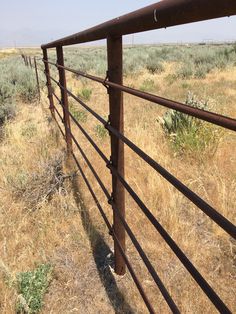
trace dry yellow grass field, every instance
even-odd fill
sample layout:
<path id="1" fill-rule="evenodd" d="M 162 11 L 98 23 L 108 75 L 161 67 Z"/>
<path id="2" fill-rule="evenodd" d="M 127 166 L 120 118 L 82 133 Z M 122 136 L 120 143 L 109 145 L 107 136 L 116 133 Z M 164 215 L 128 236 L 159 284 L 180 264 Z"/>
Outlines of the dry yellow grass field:
<path id="1" fill-rule="evenodd" d="M 15 313 L 15 306 L 19 297 L 15 283 L 18 272 L 30 270 L 41 263 L 50 263 L 53 267 L 53 277 L 44 301 L 43 313 L 146 313 L 147 311 L 128 273 L 123 277 L 117 277 L 113 272 L 111 258 L 112 242 L 95 205 L 81 177 L 73 164 L 69 163 L 65 156 L 65 144 L 50 116 L 45 90 L 41 103 L 18 104 L 20 109 L 15 120 L 6 123 L 0 146 L 0 313 Z M 125 152 L 125 175 L 127 180 L 147 206 L 170 234 L 232 311 L 236 311 L 235 255 L 236 251 L 236 243 L 197 208 L 126 147 Z M 157 120 L 165 113 L 166 109 L 125 94 L 124 99 L 125 135 L 226 217 L 235 224 L 236 184 L 236 138 L 233 132 L 225 131 L 220 128 L 214 129 L 217 140 L 216 144 L 210 145 L 204 151 L 179 153 L 174 150 Z M 154 229 L 131 198 L 126 193 L 126 214 L 128 222 L 182 313 L 215 313 L 216 311 L 204 294 Z M 236 118 L 236 68 L 210 72 L 205 79 L 176 80 L 168 83 L 167 76 L 175 71 L 175 63 L 164 63 L 165 70 L 160 74 L 155 74 L 151 77 L 154 82 L 154 93 L 175 100 L 184 101 L 189 90 L 202 99 L 208 99 L 212 111 Z M 152 302 L 159 313 L 170 313 L 166 303 L 151 279 L 129 240 L 127 238 L 127 253 Z M 77 128 L 72 124 L 73 132 L 100 176 L 110 191 L 111 181 L 110 174 L 105 165 Z M 104 117 L 108 115 L 108 97 L 104 87 L 88 81 L 86 86 L 92 89 L 91 99 L 87 102 L 93 109 Z M 110 156 L 109 135 L 99 133 L 98 123 L 91 115 L 82 113 L 85 118 L 81 123 L 108 157 Z M 111 221 L 113 216 L 111 210 L 93 177 L 80 155 L 74 147 L 76 153 L 93 188 Z M 144 72 L 137 77 L 125 77 L 125 84 L 139 88 L 151 74 Z M 68 73 L 68 86 L 75 94 L 84 87 L 84 81 L 73 79 Z M 83 112 L 82 107 L 71 100 L 71 105 L 78 110 Z"/>

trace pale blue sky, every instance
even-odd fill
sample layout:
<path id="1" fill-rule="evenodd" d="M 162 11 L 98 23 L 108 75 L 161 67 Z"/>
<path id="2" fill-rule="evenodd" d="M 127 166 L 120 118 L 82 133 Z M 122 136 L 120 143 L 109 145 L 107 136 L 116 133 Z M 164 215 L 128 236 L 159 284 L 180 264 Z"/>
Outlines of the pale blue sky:
<path id="1" fill-rule="evenodd" d="M 140 1 L 128 0 L 100 0 L 98 1 L 86 0 L 2 0 L 0 15 L 0 47 L 11 46 L 36 46 L 82 30 L 137 9 L 156 2 L 154 0 L 144 0 Z M 134 43 L 140 43 L 179 42 L 197 42 L 205 40 L 222 41 L 229 41 L 236 40 L 236 16 L 232 17 L 196 23 L 138 34 L 134 34 Z M 126 43 L 132 43 L 132 36 L 130 35 L 125 38 Z"/>

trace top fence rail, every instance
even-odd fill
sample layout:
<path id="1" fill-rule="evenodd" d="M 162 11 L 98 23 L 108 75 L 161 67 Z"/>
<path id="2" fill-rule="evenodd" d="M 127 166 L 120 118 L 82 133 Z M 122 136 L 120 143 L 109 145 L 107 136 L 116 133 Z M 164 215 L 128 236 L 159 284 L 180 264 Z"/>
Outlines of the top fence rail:
<path id="1" fill-rule="evenodd" d="M 58 40 L 42 45 L 42 49 L 53 48 L 59 46 L 65 46 L 88 42 L 104 39 L 110 36 L 118 36 L 131 34 L 151 30 L 158 29 L 195 22 L 212 19 L 234 15 L 236 14 L 236 0 L 164 0 L 154 4 L 133 12 L 111 20 L 86 30 Z"/>

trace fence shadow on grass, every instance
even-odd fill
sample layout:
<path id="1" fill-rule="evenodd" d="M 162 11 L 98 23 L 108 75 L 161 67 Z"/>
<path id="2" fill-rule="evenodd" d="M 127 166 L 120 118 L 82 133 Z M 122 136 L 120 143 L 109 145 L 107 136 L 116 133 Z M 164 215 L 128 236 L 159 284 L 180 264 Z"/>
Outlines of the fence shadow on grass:
<path id="1" fill-rule="evenodd" d="M 127 300 L 119 289 L 113 274 L 109 266 L 113 267 L 113 254 L 103 237 L 94 225 L 91 219 L 89 212 L 81 201 L 81 194 L 79 188 L 78 180 L 75 176 L 72 181 L 72 186 L 74 198 L 77 205 L 81 208 L 80 213 L 83 226 L 88 236 L 90 242 L 95 263 L 96 263 L 97 270 L 102 283 L 104 286 L 107 295 L 116 313 L 122 313 L 131 314 L 136 313 L 127 302 Z"/>

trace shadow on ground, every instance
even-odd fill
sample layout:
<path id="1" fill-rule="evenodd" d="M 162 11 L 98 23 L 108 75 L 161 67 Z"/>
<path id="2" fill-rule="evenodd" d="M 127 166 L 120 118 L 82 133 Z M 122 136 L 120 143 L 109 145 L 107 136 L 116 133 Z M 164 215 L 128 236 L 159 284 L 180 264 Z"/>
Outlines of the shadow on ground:
<path id="1" fill-rule="evenodd" d="M 92 222 L 90 215 L 88 211 L 85 207 L 81 201 L 81 194 L 79 188 L 78 182 L 75 176 L 72 181 L 73 194 L 77 205 L 81 208 L 80 212 L 82 223 L 90 242 L 94 259 L 98 272 L 99 276 L 106 291 L 106 293 L 116 313 L 120 313 L 131 314 L 135 313 L 135 312 L 128 303 L 121 291 L 119 290 L 118 286 L 109 266 L 113 267 L 113 254 L 109 247 L 106 243 L 102 236 Z"/>

